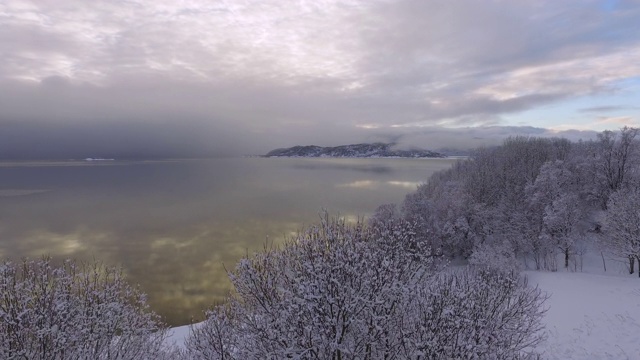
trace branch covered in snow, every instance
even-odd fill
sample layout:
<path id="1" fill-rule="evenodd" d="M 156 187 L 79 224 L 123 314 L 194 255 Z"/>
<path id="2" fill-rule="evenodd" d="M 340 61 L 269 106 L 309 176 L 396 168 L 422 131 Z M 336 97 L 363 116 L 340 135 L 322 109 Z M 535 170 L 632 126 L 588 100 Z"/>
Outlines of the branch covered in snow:
<path id="1" fill-rule="evenodd" d="M 166 355 L 162 346 L 165 330 L 158 316 L 149 310 L 145 296 L 134 288 L 128 285 L 119 270 L 94 264 L 81 266 L 69 260 L 56 268 L 48 258 L 38 260 L 25 260 L 20 263 L 5 262 L 0 267 L 0 359 L 40 359 L 44 360 L 69 359 L 160 359 Z"/>
<path id="2" fill-rule="evenodd" d="M 242 260 L 230 275 L 236 293 L 226 303 L 211 310 L 205 323 L 193 329 L 186 343 L 187 355 L 193 359 L 417 359 L 446 358 L 487 358 L 510 359 L 521 355 L 538 341 L 544 296 L 537 290 L 519 282 L 518 275 L 487 271 L 471 271 L 453 275 L 441 275 L 427 246 L 429 242 L 417 236 L 410 223 L 399 219 L 367 226 L 361 223 L 349 225 L 342 220 L 325 217 L 322 223 L 303 232 L 279 249 L 271 249 Z"/>

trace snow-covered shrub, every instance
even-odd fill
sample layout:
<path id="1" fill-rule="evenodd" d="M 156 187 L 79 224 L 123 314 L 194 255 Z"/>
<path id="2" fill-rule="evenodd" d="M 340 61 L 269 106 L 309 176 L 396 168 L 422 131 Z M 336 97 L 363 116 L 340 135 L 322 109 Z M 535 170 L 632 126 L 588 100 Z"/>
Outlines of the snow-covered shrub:
<path id="1" fill-rule="evenodd" d="M 282 359 L 286 358 L 353 359 L 397 358 L 404 345 L 403 324 L 409 321 L 405 305 L 415 296 L 416 290 L 430 274 L 430 260 L 425 254 L 430 253 L 412 235 L 411 231 L 391 227 L 374 230 L 361 224 L 349 225 L 341 220 L 325 219 L 322 224 L 310 228 L 287 243 L 282 249 L 267 251 L 241 261 L 230 275 L 237 295 L 229 299 L 225 307 L 212 311 L 204 325 L 194 330 L 187 342 L 189 355 L 195 359 Z"/>
<path id="2" fill-rule="evenodd" d="M 481 269 L 488 269 L 492 271 L 511 272 L 519 272 L 522 266 L 520 262 L 516 257 L 512 244 L 506 240 L 498 244 L 482 244 L 475 247 L 472 254 L 469 259 L 469 264 Z"/>
<path id="3" fill-rule="evenodd" d="M 157 315 L 149 311 L 145 296 L 127 284 L 119 270 L 95 264 L 82 266 L 68 260 L 58 267 L 53 266 L 48 258 L 38 260 L 24 260 L 20 263 L 5 262 L 0 267 L 0 359 L 40 359 L 44 360 L 71 359 L 158 359 L 165 355 L 162 344 L 166 332 Z"/>
<path id="4" fill-rule="evenodd" d="M 325 220 L 322 224 L 311 228 L 291 240 L 281 249 L 271 249 L 241 261 L 230 275 L 235 288 L 235 295 L 229 298 L 227 303 L 210 311 L 204 324 L 193 329 L 186 342 L 187 356 L 193 359 L 444 359 L 450 358 L 505 359 L 517 358 L 540 340 L 543 295 L 537 289 L 529 288 L 513 273 L 490 271 L 463 271 L 438 274 L 425 241 L 418 238 L 409 223 L 397 219 L 366 227 L 361 224 L 349 225 L 340 220 Z"/>
<path id="5" fill-rule="evenodd" d="M 539 289 L 530 287 L 515 273 L 498 272 L 465 268 L 443 273 L 433 279 L 430 285 L 421 289 L 412 305 L 415 318 L 412 324 L 412 331 L 404 331 L 407 341 L 414 350 L 409 358 L 436 359 L 515 359 L 533 357 L 532 348 L 544 338 L 541 321 L 545 311 L 542 306 L 547 297 Z"/>
<path id="6" fill-rule="evenodd" d="M 241 348 L 244 338 L 237 337 L 238 332 L 233 321 L 235 317 L 232 313 L 233 309 L 232 304 L 237 304 L 233 303 L 220 305 L 206 312 L 206 319 L 204 323 L 196 327 L 192 326 L 190 336 L 185 339 L 183 358 L 191 360 L 232 359 L 237 358 L 235 349 Z"/>

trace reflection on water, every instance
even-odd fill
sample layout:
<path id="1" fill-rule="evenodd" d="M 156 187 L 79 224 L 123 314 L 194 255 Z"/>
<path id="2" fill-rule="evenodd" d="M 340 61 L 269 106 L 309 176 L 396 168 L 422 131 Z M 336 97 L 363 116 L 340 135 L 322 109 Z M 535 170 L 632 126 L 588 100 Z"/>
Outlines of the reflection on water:
<path id="1" fill-rule="evenodd" d="M 383 164 L 367 163 L 363 163 L 361 162 L 372 159 L 355 159 L 351 158 L 343 159 L 338 159 L 343 162 L 335 163 L 336 159 L 318 158 L 320 159 L 311 159 L 313 163 L 300 163 L 292 165 L 294 168 L 318 170 L 345 170 L 351 172 L 357 171 L 360 172 L 365 172 L 381 174 L 386 173 L 390 173 L 394 170 L 389 166 Z M 384 160 L 390 160 L 389 158 Z"/>
<path id="2" fill-rule="evenodd" d="M 413 181 L 385 181 L 363 180 L 359 180 L 351 182 L 340 184 L 335 185 L 338 187 L 355 188 L 375 190 L 386 186 L 395 186 L 404 188 L 409 190 L 407 191 L 415 190 L 421 182 Z"/>
<path id="3" fill-rule="evenodd" d="M 455 160 L 437 159 L 315 159 L 242 158 L 228 159 L 151 162 L 111 162 L 107 165 L 82 163 L 0 164 L 0 258 L 11 258 L 48 254 L 60 258 L 96 259 L 110 264 L 121 265 L 131 281 L 139 284 L 148 295 L 151 305 L 173 326 L 201 318 L 203 309 L 222 299 L 229 290 L 225 267 L 230 270 L 240 257 L 262 248 L 266 239 L 277 243 L 309 223 L 316 222 L 321 208 L 352 218 L 369 214 L 380 204 L 402 201 L 405 195 L 437 170 L 449 167 Z"/>

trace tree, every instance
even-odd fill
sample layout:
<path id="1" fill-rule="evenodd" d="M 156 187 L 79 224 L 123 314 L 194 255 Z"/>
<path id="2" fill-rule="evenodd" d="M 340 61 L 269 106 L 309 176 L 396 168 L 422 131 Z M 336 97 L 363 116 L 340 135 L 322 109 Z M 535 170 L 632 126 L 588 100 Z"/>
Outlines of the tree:
<path id="1" fill-rule="evenodd" d="M 416 299 L 411 331 L 405 331 L 405 335 L 412 346 L 407 348 L 414 351 L 405 354 L 404 359 L 518 359 L 531 355 L 535 359 L 535 354 L 526 354 L 544 338 L 542 321 L 545 311 L 543 304 L 548 297 L 538 289 L 528 286 L 526 279 L 522 280 L 516 272 L 502 269 L 497 270 L 490 267 L 479 266 L 443 273 L 435 276 L 428 286 L 420 289 Z"/>
<path id="2" fill-rule="evenodd" d="M 282 249 L 269 249 L 241 261 L 230 276 L 236 290 L 225 305 L 214 308 L 203 325 L 193 329 L 187 341 L 187 355 L 194 359 L 418 359 L 433 358 L 434 354 L 447 358 L 486 358 L 511 359 L 538 339 L 543 297 L 540 292 L 519 283 L 517 275 L 504 283 L 505 275 L 492 272 L 476 272 L 454 278 L 438 275 L 427 247 L 430 242 L 417 236 L 411 223 L 390 215 L 392 208 L 379 211 L 380 217 L 369 228 L 361 223 L 349 225 L 342 220 L 325 217 L 320 225 L 311 227 L 286 243 Z"/>
<path id="3" fill-rule="evenodd" d="M 4 262 L 0 267 L 0 359 L 40 359 L 44 360 L 89 359 L 161 359 L 167 355 L 162 345 L 166 332 L 157 315 L 149 311 L 145 296 L 126 283 L 120 271 L 116 269 L 95 264 L 80 266 L 70 260 L 55 268 L 48 258 L 37 260 L 25 260 L 21 263 Z"/>
<path id="4" fill-rule="evenodd" d="M 568 269 L 570 256 L 574 251 L 576 243 L 581 240 L 585 232 L 585 219 L 587 212 L 587 205 L 581 194 L 581 181 L 572 162 L 556 160 L 544 164 L 534 184 L 527 188 L 532 227 L 539 230 L 539 248 L 547 252 L 554 247 L 559 248 L 564 257 L 564 267 Z M 548 256 L 554 254 L 544 254 Z"/>
<path id="5" fill-rule="evenodd" d="M 218 358 L 259 359 L 265 358 L 374 359 L 395 356 L 402 343 L 402 334 L 396 330 L 404 318 L 402 303 L 415 293 L 413 289 L 430 273 L 430 262 L 427 258 L 428 251 L 415 239 L 410 228 L 391 227 L 367 228 L 362 223 L 350 225 L 339 219 L 330 219 L 326 215 L 321 224 L 310 228 L 289 241 L 282 249 L 271 249 L 242 260 L 230 276 L 238 297 L 230 297 L 227 310 L 213 310 L 201 330 L 196 329 L 188 344 L 208 343 L 217 350 L 206 353 L 191 349 L 191 355 L 197 359 L 218 354 Z M 225 339 L 211 335 L 232 333 Z M 211 330 L 225 327 L 224 331 Z"/>
<path id="6" fill-rule="evenodd" d="M 604 209 L 606 209 L 607 199 L 609 195 L 627 185 L 630 181 L 629 176 L 633 168 L 638 165 L 638 145 L 635 139 L 640 129 L 626 126 L 617 133 L 610 131 L 604 131 L 598 135 L 599 154 L 598 165 L 598 172 L 602 185 L 602 190 L 600 198 Z"/>
<path id="7" fill-rule="evenodd" d="M 607 210 L 605 214 L 604 227 L 605 236 L 604 239 L 605 245 L 614 255 L 629 259 L 630 267 L 630 273 L 634 273 L 634 258 L 640 263 L 640 189 L 636 187 L 635 188 L 621 189 L 612 194 L 607 205 Z"/>
<path id="8" fill-rule="evenodd" d="M 574 251 L 576 244 L 584 235 L 582 224 L 585 214 L 578 198 L 575 194 L 567 193 L 569 194 L 562 194 L 551 202 L 545 209 L 545 213 L 543 218 L 545 234 L 560 249 L 564 257 L 564 267 L 568 270 L 570 256 Z"/>

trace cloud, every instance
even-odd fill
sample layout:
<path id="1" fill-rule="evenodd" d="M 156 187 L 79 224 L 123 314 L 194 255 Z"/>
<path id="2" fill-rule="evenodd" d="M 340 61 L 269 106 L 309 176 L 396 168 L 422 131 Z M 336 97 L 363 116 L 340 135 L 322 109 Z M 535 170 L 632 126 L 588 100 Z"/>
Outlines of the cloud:
<path id="1" fill-rule="evenodd" d="M 637 36 L 640 7 L 624 0 L 604 9 L 598 1 L 524 1 L 515 3 L 491 0 L 461 4 L 448 1 L 329 0 L 289 2 L 248 0 L 175 2 L 171 0 L 114 2 L 27 2 L 12 0 L 0 3 L 0 119 L 3 154 L 41 157 L 52 154 L 106 156 L 200 156 L 229 153 L 261 153 L 271 148 L 322 141 L 329 145 L 359 142 L 381 136 L 382 131 L 398 137 L 437 128 L 489 127 L 488 133 L 503 125 L 505 116 L 585 96 L 611 96 L 629 90 L 629 81 L 640 76 L 640 40 Z"/>
<path id="2" fill-rule="evenodd" d="M 630 116 L 620 116 L 612 117 L 600 116 L 596 123 L 603 124 L 611 124 L 615 125 L 619 127 L 628 126 L 634 126 L 636 127 L 640 125 L 640 122 L 634 118 Z"/>
<path id="3" fill-rule="evenodd" d="M 600 115 L 587 119 L 590 121 L 580 124 L 561 124 L 553 126 L 550 130 L 564 133 L 571 130 L 579 131 L 580 130 L 593 132 L 593 129 L 602 130 L 616 130 L 625 126 L 632 127 L 640 127 L 640 119 L 637 118 L 631 115 L 609 116 Z M 608 112 L 611 110 L 599 110 L 598 109 L 588 112 L 599 113 Z M 609 107 L 603 107 L 606 109 Z"/>
<path id="4" fill-rule="evenodd" d="M 398 147 L 403 148 L 422 148 L 438 150 L 442 149 L 450 151 L 461 150 L 466 150 L 479 147 L 500 145 L 506 138 L 520 136 L 529 137 L 561 137 L 575 141 L 581 139 L 591 139 L 596 137 L 597 132 L 588 130 L 562 129 L 558 130 L 541 128 L 526 126 L 485 126 L 481 127 L 444 128 L 436 127 L 425 127 L 411 133 L 399 133 L 394 136 L 390 134 L 380 136 L 381 140 L 392 140 L 398 143 Z"/>
<path id="5" fill-rule="evenodd" d="M 621 110 L 638 109 L 633 107 L 628 106 L 614 105 L 608 105 L 606 106 L 597 106 L 580 109 L 580 112 L 589 113 L 595 113 L 612 112 Z"/>

